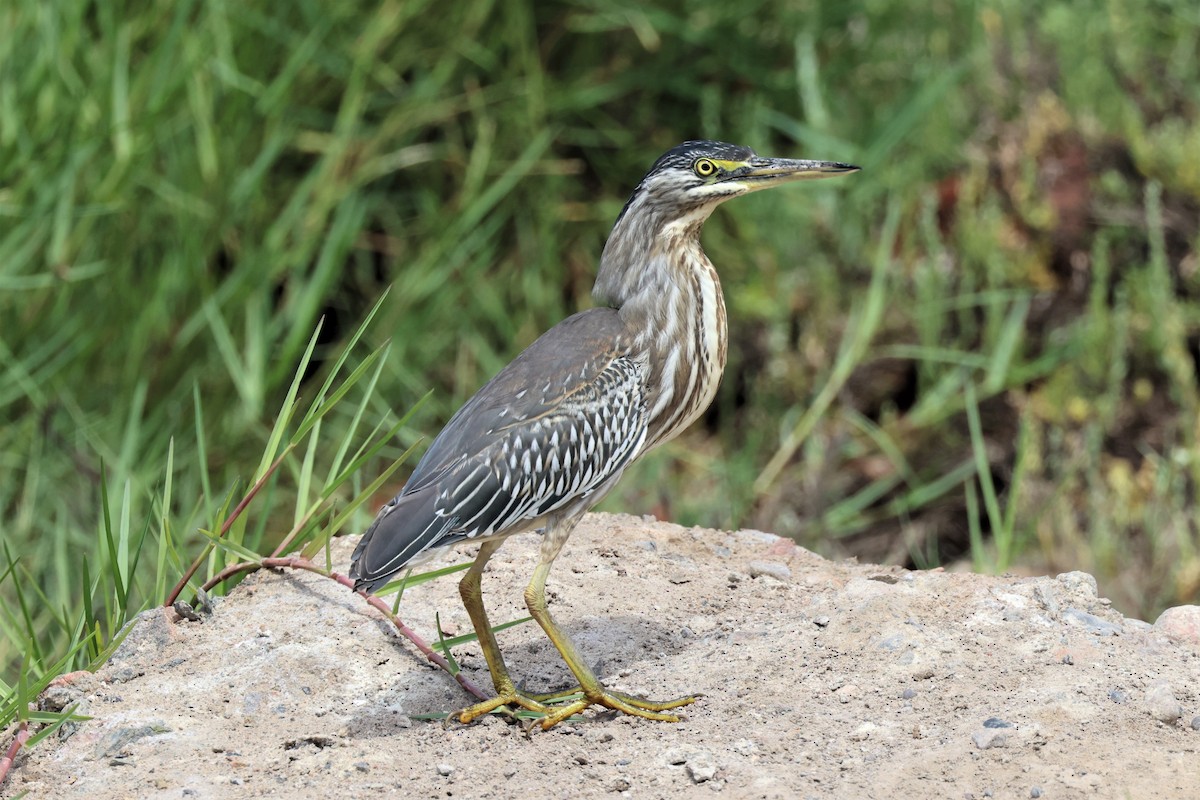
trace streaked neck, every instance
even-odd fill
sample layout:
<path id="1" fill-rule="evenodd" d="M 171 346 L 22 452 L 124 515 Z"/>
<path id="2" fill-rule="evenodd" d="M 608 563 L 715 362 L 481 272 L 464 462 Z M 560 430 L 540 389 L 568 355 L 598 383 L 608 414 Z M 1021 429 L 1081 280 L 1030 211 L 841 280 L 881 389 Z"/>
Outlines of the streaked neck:
<path id="1" fill-rule="evenodd" d="M 654 209 L 631 206 L 616 224 L 605 247 L 593 294 L 596 301 L 618 309 L 630 335 L 630 351 L 647 356 L 650 369 L 648 378 L 650 425 L 643 452 L 674 437 L 705 411 L 715 395 L 726 362 L 727 348 L 726 310 L 717 272 L 703 251 L 700 242 L 700 229 L 714 206 L 699 206 L 686 215 L 667 222 L 659 218 Z"/>

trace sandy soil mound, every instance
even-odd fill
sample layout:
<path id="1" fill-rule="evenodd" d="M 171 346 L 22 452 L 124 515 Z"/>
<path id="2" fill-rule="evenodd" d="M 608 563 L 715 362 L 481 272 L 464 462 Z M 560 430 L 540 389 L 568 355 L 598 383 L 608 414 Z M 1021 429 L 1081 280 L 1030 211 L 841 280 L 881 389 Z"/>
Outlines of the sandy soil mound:
<path id="1" fill-rule="evenodd" d="M 198 624 L 161 609 L 144 614 L 118 653 L 100 673 L 50 691 L 52 703 L 80 700 L 91 720 L 21 756 L 4 792 L 40 797 L 368 797 L 398 793 L 414 797 L 698 796 L 714 790 L 734 797 L 1197 798 L 1200 789 L 1200 644 L 1114 612 L 1085 573 L 1023 580 L 830 562 L 769 534 L 690 529 L 628 517 L 592 515 L 577 529 L 550 578 L 551 608 L 611 687 L 656 698 L 704 692 L 679 725 L 588 712 L 584 721 L 526 735 L 521 727 L 493 717 L 469 727 L 411 720 L 409 716 L 457 709 L 471 700 L 448 676 L 432 667 L 360 600 L 329 580 L 302 573 L 262 573 L 251 578 Z M 511 539 L 494 559 L 483 588 L 495 622 L 524 615 L 520 594 L 535 562 L 536 538 Z M 510 668 L 533 690 L 565 686 L 570 676 L 539 629 L 530 622 L 499 634 Z M 409 589 L 400 613 L 419 633 L 431 634 L 435 611 L 450 632 L 470 631 L 452 577 Z M 464 669 L 479 685 L 491 688 L 483 661 L 473 643 L 456 650 Z M 344 571 L 352 542 L 335 546 L 336 567 Z M 1175 614 L 1176 630 L 1184 630 L 1193 607 Z"/>

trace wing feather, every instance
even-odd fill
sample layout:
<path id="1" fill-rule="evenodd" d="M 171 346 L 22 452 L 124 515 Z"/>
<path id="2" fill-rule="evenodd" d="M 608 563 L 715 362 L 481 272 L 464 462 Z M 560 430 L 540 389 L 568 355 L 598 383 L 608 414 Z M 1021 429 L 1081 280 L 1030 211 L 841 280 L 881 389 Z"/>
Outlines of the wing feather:
<path id="1" fill-rule="evenodd" d="M 646 437 L 645 365 L 622 353 L 620 323 L 612 309 L 596 309 L 570 318 L 539 339 L 464 405 L 432 444 L 403 491 L 383 508 L 354 553 L 351 574 L 359 588 L 375 589 L 427 549 L 470 539 L 488 538 L 523 529 L 537 519 L 576 503 L 586 508 L 601 499 L 593 493 L 609 483 L 636 456 Z M 569 375 L 569 381 L 547 382 L 546 375 Z"/>

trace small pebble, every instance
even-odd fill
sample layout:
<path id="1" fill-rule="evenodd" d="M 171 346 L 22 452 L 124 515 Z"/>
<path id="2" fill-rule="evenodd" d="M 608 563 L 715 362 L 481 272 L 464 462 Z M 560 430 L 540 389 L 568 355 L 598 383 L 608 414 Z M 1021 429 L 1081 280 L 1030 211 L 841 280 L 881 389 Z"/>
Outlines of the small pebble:
<path id="1" fill-rule="evenodd" d="M 1108 696 L 1111 701 L 1115 703 L 1122 704 L 1126 702 L 1128 698 L 1128 694 L 1124 691 L 1118 688 L 1114 688 L 1109 691 Z"/>
<path id="2" fill-rule="evenodd" d="M 1061 662 L 1065 665 L 1073 665 L 1074 661 L 1073 657 L 1069 652 L 1062 657 Z"/>
<path id="3" fill-rule="evenodd" d="M 1183 710 L 1168 684 L 1158 684 L 1147 692 L 1144 702 L 1147 712 L 1153 717 L 1162 722 L 1170 724 L 1181 718 L 1183 714 Z"/>
<path id="4" fill-rule="evenodd" d="M 813 622 L 817 627 L 824 628 L 829 625 L 831 620 L 828 616 L 819 616 L 814 619 Z"/>
<path id="5" fill-rule="evenodd" d="M 664 760 L 669 765 L 680 765 L 688 762 L 688 753 L 681 748 L 672 748 L 664 753 Z"/>
<path id="6" fill-rule="evenodd" d="M 368 762 L 363 761 L 359 761 L 354 764 L 355 769 L 360 772 L 366 773 L 370 771 L 370 766 Z"/>
<path id="7" fill-rule="evenodd" d="M 1043 796 L 1043 791 L 1040 786 L 1035 786 L 1031 788 L 1030 793 L 1031 798 L 1039 798 Z"/>
<path id="8" fill-rule="evenodd" d="M 1196 716 L 1191 720 L 1190 727 L 1196 731 L 1200 731 L 1200 716 Z"/>
<path id="9" fill-rule="evenodd" d="M 996 717 L 992 717 L 984 721 L 983 726 L 990 729 L 1007 728 L 1011 728 L 1012 724 Z"/>
<path id="10" fill-rule="evenodd" d="M 693 753 L 688 759 L 686 767 L 689 776 L 693 782 L 699 784 L 713 779 L 717 771 L 717 767 L 711 755 L 705 752 Z"/>
<path id="11" fill-rule="evenodd" d="M 842 686 L 833 692 L 841 703 L 847 703 L 852 700 L 862 696 L 862 692 L 860 688 L 857 684 L 850 683 Z"/>
<path id="12" fill-rule="evenodd" d="M 780 581 L 788 581 L 791 577 L 791 570 L 784 564 L 776 562 L 760 561 L 751 561 L 748 565 L 748 570 L 751 577 L 767 576 Z"/>
<path id="13" fill-rule="evenodd" d="M 1005 747 L 1008 734 L 1005 730 L 987 729 L 973 733 L 971 738 L 975 745 L 980 749 L 987 749 Z"/>
<path id="14" fill-rule="evenodd" d="M 449 776 L 454 772 L 454 767 L 449 764 L 444 763 L 436 765 L 438 774 L 444 777 Z"/>
<path id="15" fill-rule="evenodd" d="M 918 693 L 917 691 L 911 688 L 905 688 L 901 695 L 902 699 L 908 700 L 912 699 L 916 697 Z"/>

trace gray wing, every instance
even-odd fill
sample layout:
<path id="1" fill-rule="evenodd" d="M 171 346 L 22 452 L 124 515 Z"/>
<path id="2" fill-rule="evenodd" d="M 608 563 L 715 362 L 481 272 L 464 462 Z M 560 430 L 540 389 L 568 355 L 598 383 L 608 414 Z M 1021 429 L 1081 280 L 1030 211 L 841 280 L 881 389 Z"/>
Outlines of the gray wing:
<path id="1" fill-rule="evenodd" d="M 538 339 L 459 410 L 431 445 L 402 492 L 383 508 L 356 548 L 350 573 L 359 588 L 376 589 L 423 551 L 468 539 L 490 537 L 521 528 L 530 521 L 588 497 L 631 462 L 645 440 L 647 422 L 644 365 L 626 354 L 622 345 L 624 327 L 612 309 L 594 309 L 568 318 Z"/>

